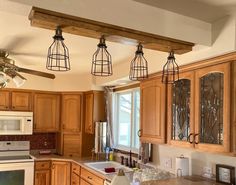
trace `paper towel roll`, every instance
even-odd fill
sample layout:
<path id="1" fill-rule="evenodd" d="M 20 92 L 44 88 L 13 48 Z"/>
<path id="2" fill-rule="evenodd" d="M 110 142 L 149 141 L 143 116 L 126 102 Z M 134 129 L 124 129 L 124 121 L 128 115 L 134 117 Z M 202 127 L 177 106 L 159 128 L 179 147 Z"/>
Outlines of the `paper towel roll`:
<path id="1" fill-rule="evenodd" d="M 189 158 L 188 158 L 181 156 L 182 157 L 177 157 L 176 160 L 176 175 L 181 176 L 188 176 L 189 174 Z"/>

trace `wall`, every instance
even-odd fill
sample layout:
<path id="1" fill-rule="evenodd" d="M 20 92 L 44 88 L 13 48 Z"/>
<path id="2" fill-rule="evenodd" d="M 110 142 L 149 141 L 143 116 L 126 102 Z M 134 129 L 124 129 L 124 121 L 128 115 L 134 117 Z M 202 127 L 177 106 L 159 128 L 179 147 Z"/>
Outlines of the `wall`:
<path id="1" fill-rule="evenodd" d="M 176 147 L 165 145 L 153 145 L 153 161 L 152 163 L 160 168 L 164 168 L 166 169 L 164 166 L 163 159 L 167 157 L 171 158 L 172 160 L 172 168 L 167 170 L 173 172 L 171 173 L 175 173 L 176 169 L 175 168 L 175 158 L 181 156 L 182 154 L 190 159 L 190 166 L 192 166 L 192 168 L 190 168 L 190 173 L 198 175 L 202 174 L 203 167 L 208 167 L 212 168 L 213 172 L 214 175 L 215 173 L 215 164 L 223 164 L 230 165 L 236 167 L 236 162 L 235 157 L 233 157 L 203 152 L 199 152 L 193 149 L 178 148 Z"/>

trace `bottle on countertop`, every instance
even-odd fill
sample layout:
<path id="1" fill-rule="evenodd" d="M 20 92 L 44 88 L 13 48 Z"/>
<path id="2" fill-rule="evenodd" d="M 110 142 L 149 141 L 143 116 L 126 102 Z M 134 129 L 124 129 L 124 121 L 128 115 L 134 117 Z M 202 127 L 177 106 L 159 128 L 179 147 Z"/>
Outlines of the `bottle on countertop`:
<path id="1" fill-rule="evenodd" d="M 105 152 L 105 157 L 106 161 L 109 161 L 109 159 L 110 147 L 106 147 Z"/>
<path id="2" fill-rule="evenodd" d="M 114 159 L 114 150 L 112 149 L 110 149 L 109 154 L 109 161 L 113 161 Z"/>

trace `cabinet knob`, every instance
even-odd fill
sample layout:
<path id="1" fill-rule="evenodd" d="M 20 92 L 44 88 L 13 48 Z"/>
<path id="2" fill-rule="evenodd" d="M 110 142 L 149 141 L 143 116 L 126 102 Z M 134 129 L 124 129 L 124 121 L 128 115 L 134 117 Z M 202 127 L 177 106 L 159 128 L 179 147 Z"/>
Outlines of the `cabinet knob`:
<path id="1" fill-rule="evenodd" d="M 199 133 L 194 135 L 194 140 L 195 144 L 199 144 Z"/>
<path id="2" fill-rule="evenodd" d="M 92 180 L 92 177 L 88 176 L 88 179 Z"/>
<path id="3" fill-rule="evenodd" d="M 12 109 L 15 109 L 15 106 L 12 106 Z"/>

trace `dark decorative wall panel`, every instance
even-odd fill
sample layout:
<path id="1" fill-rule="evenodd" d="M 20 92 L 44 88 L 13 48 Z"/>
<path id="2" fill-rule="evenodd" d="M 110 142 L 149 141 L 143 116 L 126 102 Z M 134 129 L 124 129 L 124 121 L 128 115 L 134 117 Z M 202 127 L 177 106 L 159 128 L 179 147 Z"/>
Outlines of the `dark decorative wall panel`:
<path id="1" fill-rule="evenodd" d="M 30 141 L 30 148 L 31 150 L 44 149 L 55 149 L 56 147 L 56 134 L 54 133 L 36 133 L 32 135 L 14 135 L 4 136 L 0 136 L 0 141 Z"/>

